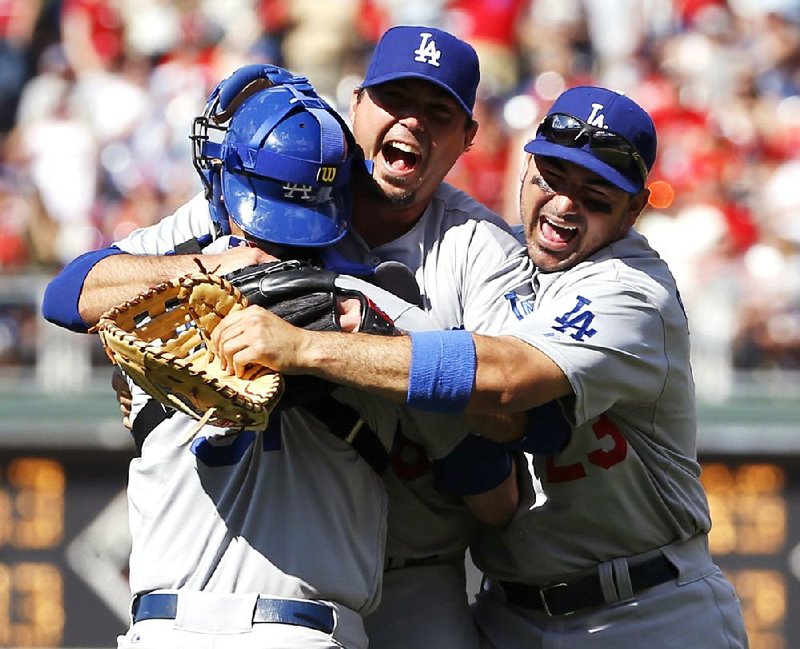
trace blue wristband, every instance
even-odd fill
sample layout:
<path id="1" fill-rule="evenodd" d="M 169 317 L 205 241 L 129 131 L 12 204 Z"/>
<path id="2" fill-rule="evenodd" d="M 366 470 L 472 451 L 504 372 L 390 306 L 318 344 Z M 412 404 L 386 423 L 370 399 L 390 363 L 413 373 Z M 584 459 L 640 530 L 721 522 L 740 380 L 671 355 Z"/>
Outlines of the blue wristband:
<path id="1" fill-rule="evenodd" d="M 473 338 L 469 332 L 462 330 L 411 332 L 412 354 L 406 404 L 423 411 L 456 414 L 463 412 L 469 400 L 474 383 L 476 367 L 476 352 Z"/>
<path id="2" fill-rule="evenodd" d="M 527 411 L 525 433 L 519 440 L 506 444 L 507 449 L 519 450 L 541 456 L 553 455 L 563 450 L 570 441 L 572 428 L 563 413 L 561 406 L 556 399 Z"/>
<path id="3" fill-rule="evenodd" d="M 499 486 L 511 473 L 513 461 L 513 454 L 506 446 L 470 433 L 446 457 L 432 461 L 432 469 L 435 487 L 442 493 L 460 495 L 474 495 L 487 492 Z"/>

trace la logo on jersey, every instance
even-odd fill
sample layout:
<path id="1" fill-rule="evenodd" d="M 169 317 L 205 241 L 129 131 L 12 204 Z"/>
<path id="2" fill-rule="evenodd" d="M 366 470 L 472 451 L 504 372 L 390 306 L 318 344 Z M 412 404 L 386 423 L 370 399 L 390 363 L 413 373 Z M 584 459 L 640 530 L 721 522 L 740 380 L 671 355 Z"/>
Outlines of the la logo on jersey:
<path id="1" fill-rule="evenodd" d="M 287 183 L 281 186 L 284 192 L 284 197 L 287 198 L 294 199 L 298 193 L 299 195 L 299 199 L 309 201 L 313 199 L 311 195 L 313 188 L 312 186 L 298 183 Z"/>
<path id="2" fill-rule="evenodd" d="M 532 296 L 520 297 L 514 290 L 505 294 L 504 297 L 507 301 L 514 315 L 518 320 L 522 320 L 524 317 L 533 312 L 534 307 Z"/>
<path id="3" fill-rule="evenodd" d="M 551 327 L 556 330 L 563 333 L 571 331 L 570 336 L 576 340 L 581 341 L 586 337 L 593 337 L 598 331 L 590 327 L 595 317 L 594 313 L 586 308 L 591 304 L 590 300 L 579 295 L 578 294 L 576 306 L 570 311 L 561 316 L 554 318 L 559 325 Z"/>
<path id="4" fill-rule="evenodd" d="M 586 120 L 586 123 L 597 128 L 607 129 L 609 127 L 604 123 L 605 116 L 600 111 L 604 110 L 604 105 L 596 103 L 592 103 L 592 110 L 589 116 Z"/>
<path id="5" fill-rule="evenodd" d="M 441 50 L 437 49 L 435 41 L 431 38 L 432 34 L 425 32 L 420 33 L 421 41 L 419 48 L 413 52 L 416 54 L 415 61 L 427 63 L 436 67 L 440 67 L 439 60 L 441 56 Z"/>

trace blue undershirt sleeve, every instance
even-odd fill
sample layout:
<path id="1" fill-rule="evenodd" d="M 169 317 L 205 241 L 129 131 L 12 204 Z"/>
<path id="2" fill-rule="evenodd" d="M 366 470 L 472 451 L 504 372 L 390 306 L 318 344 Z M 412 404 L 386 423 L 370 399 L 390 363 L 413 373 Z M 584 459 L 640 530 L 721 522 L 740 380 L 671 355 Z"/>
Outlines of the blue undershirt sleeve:
<path id="1" fill-rule="evenodd" d="M 88 252 L 78 257 L 67 265 L 47 286 L 44 295 L 42 305 L 42 316 L 51 323 L 79 333 L 86 333 L 90 326 L 83 321 L 79 313 L 78 304 L 84 282 L 90 270 L 101 260 L 107 257 L 118 254 L 125 254 L 118 248 L 112 246 L 107 248 Z"/>

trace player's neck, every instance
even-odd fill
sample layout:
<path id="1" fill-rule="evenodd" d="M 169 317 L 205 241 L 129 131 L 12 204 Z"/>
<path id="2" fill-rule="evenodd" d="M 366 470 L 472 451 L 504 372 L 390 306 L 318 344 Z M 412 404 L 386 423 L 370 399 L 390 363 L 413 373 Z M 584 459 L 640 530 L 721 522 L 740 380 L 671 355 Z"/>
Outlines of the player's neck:
<path id="1" fill-rule="evenodd" d="M 416 223 L 425 211 L 426 205 L 418 203 L 407 207 L 392 206 L 385 198 L 365 191 L 355 191 L 353 197 L 352 227 L 370 247 L 376 247 L 397 239 L 409 231 Z"/>

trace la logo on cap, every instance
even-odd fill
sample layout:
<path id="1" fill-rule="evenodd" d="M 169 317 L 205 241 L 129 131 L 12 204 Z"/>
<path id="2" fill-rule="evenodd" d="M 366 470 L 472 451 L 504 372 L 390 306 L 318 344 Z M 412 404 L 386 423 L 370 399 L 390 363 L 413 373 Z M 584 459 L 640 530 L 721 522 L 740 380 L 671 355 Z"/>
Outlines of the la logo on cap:
<path id="1" fill-rule="evenodd" d="M 604 123 L 605 116 L 599 112 L 604 109 L 605 105 L 597 103 L 592 103 L 592 110 L 589 116 L 586 121 L 589 125 L 605 129 L 609 128 Z"/>
<path id="2" fill-rule="evenodd" d="M 421 32 L 420 35 L 421 40 L 419 48 L 414 51 L 417 56 L 415 57 L 415 61 L 427 63 L 436 67 L 440 67 L 439 62 L 441 55 L 441 51 L 437 49 L 435 41 L 431 38 L 432 34 L 427 32 Z"/>

